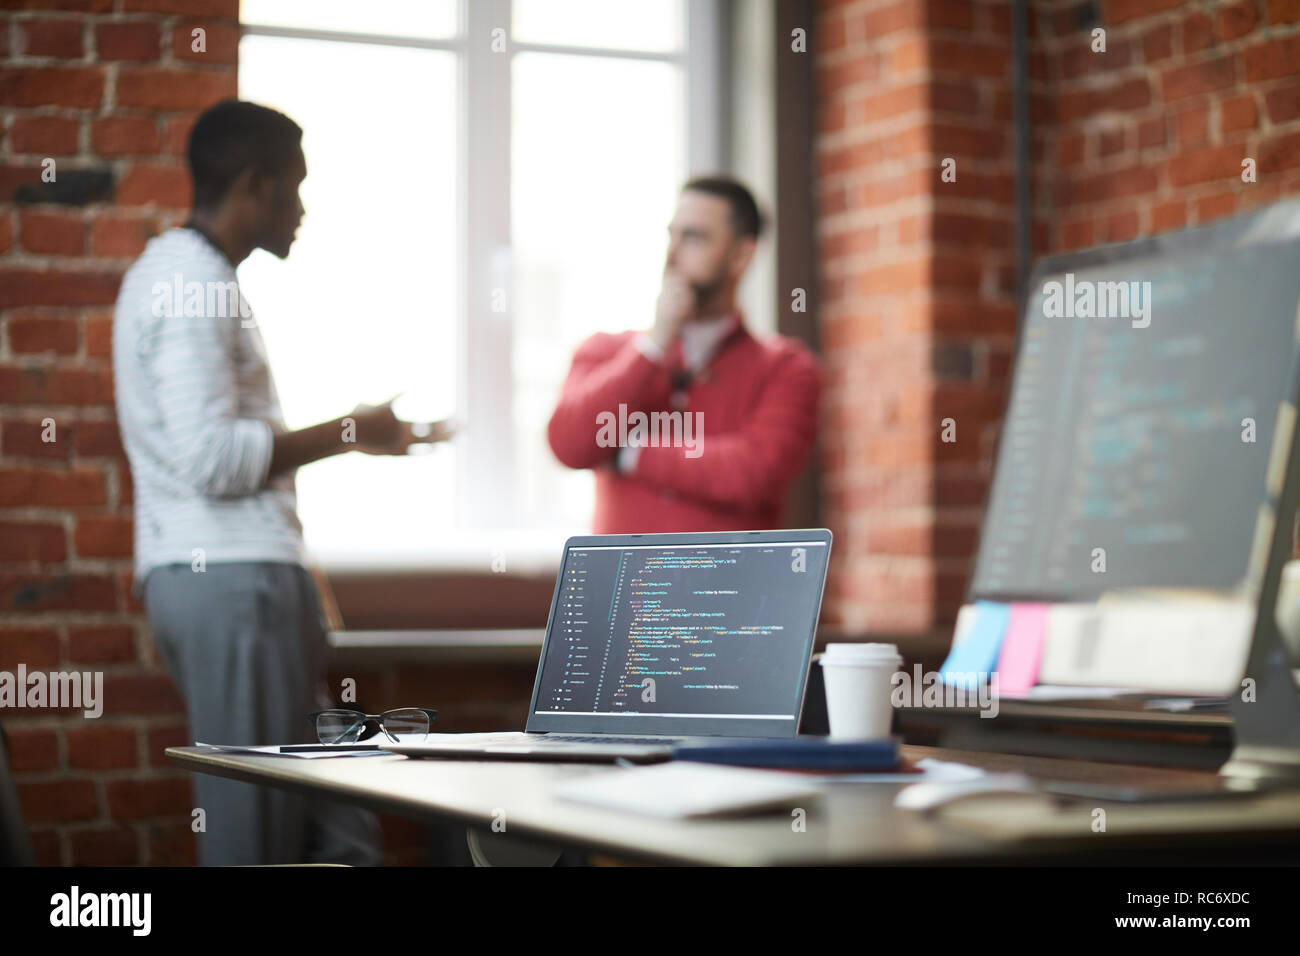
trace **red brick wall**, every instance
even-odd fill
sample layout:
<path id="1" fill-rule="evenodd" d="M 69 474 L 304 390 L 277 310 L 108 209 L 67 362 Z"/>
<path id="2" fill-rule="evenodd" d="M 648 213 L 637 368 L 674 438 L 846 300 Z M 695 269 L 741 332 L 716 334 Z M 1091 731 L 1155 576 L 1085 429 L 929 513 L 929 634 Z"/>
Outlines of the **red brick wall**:
<path id="1" fill-rule="evenodd" d="M 963 596 L 991 470 L 1015 337 L 1010 5 L 1006 0 L 822 0 L 817 5 L 818 183 L 824 300 L 822 332 L 828 369 L 823 499 L 838 551 L 826 602 L 831 620 L 849 630 L 921 634 L 947 631 Z M 1044 0 L 1029 3 L 1033 205 L 1032 245 L 1036 254 L 1179 229 L 1300 192 L 1300 0 L 1237 0 L 1231 3 L 1169 0 L 1099 0 L 1099 23 L 1080 22 L 1078 0 Z M 1107 53 L 1090 50 L 1093 25 L 1106 29 Z M 1243 184 L 1241 161 L 1256 159 L 1258 182 Z M 940 163 L 955 158 L 957 181 L 942 182 Z M 956 442 L 941 441 L 943 419 L 954 419 Z"/>
<path id="2" fill-rule="evenodd" d="M 40 861 L 79 864 L 185 863 L 193 859 L 188 776 L 166 765 L 162 751 L 187 741 L 182 703 L 156 662 L 131 586 L 131 484 L 113 415 L 110 349 L 111 308 L 122 271 L 151 235 L 181 219 L 190 199 L 182 155 L 189 126 L 200 108 L 236 92 L 236 0 L 7 0 L 0 16 L 0 436 L 0 670 L 103 670 L 105 715 L 94 721 L 75 714 L 2 710 L 18 787 Z M 111 172 L 114 190 L 105 198 L 73 206 L 51 202 L 54 186 L 92 169 Z M 191 29 L 206 29 L 207 53 L 191 53 Z M 56 184 L 40 181 L 45 158 L 54 159 Z M 42 442 L 42 420 L 53 419 L 55 441 Z M 30 201 L 13 201 L 22 189 Z"/>

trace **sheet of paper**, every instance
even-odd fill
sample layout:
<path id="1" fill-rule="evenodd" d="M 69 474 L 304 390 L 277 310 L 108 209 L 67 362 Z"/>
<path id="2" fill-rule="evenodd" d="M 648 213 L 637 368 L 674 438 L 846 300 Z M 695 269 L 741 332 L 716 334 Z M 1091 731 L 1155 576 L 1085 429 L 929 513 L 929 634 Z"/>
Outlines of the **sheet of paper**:
<path id="1" fill-rule="evenodd" d="M 1037 681 L 1048 620 L 1049 605 L 1044 603 L 1013 603 L 1010 607 L 1008 623 L 997 664 L 999 692 L 1013 694 L 1027 692 Z"/>
<path id="2" fill-rule="evenodd" d="M 341 745 L 338 750 L 309 752 L 280 753 L 280 745 L 254 746 L 230 745 L 218 745 L 195 742 L 194 747 L 208 747 L 231 753 L 257 754 L 306 759 L 369 756 L 383 755 L 388 752 L 381 750 L 362 750 L 348 749 L 346 745 Z"/>
<path id="3" fill-rule="evenodd" d="M 671 762 L 652 766 L 595 773 L 556 786 L 552 791 L 559 799 L 652 816 L 679 819 L 787 808 L 797 802 L 817 799 L 821 786 L 803 775 L 690 762 Z"/>
<path id="4" fill-rule="evenodd" d="M 969 632 L 960 640 L 955 641 L 940 671 L 943 682 L 973 690 L 979 686 L 982 675 L 989 675 L 995 670 L 999 651 L 1010 619 L 1010 605 L 996 602 L 979 601 L 974 604 L 974 621 L 969 627 Z"/>

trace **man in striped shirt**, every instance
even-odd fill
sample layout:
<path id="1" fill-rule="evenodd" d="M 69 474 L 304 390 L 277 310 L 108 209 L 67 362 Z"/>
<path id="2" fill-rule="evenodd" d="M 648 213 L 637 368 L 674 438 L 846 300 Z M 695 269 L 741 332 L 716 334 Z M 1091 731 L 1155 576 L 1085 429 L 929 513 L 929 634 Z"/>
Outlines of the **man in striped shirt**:
<path id="1" fill-rule="evenodd" d="M 195 196 L 190 221 L 153 239 L 125 275 L 115 307 L 113 346 L 117 412 L 135 488 L 135 572 L 160 655 L 186 700 L 190 730 L 197 741 L 227 744 L 315 742 L 305 715 L 324 706 L 325 636 L 318 593 L 306 568 L 294 489 L 294 471 L 302 465 L 347 451 L 403 455 L 410 444 L 446 438 L 441 424 L 421 439 L 386 406 L 361 406 L 348 417 L 293 431 L 286 430 L 261 338 L 248 303 L 239 293 L 235 269 L 257 247 L 286 258 L 304 212 L 297 189 L 306 175 L 300 128 L 285 115 L 247 102 L 225 101 L 206 111 L 195 124 L 187 149 Z M 198 840 L 201 865 L 304 862 L 378 863 L 378 821 L 369 813 L 207 775 L 195 776 L 195 794 L 207 822 Z"/>

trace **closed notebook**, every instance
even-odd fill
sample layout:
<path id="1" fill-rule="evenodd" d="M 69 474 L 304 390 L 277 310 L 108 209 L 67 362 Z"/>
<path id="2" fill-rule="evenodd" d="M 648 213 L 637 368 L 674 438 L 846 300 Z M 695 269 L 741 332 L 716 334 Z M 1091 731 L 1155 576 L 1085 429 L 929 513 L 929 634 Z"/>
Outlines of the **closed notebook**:
<path id="1" fill-rule="evenodd" d="M 675 760 L 742 766 L 799 770 L 831 770 L 860 771 L 893 769 L 900 763 L 897 739 L 862 741 L 833 740 L 825 736 L 728 743 L 724 742 L 682 745 L 674 749 Z"/>

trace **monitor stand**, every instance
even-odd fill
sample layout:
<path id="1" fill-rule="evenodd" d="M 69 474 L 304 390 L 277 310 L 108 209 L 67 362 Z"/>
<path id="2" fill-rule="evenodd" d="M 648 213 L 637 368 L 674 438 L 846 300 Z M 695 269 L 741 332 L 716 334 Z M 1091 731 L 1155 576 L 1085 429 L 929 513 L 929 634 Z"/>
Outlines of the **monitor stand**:
<path id="1" fill-rule="evenodd" d="M 1228 699 L 1234 724 L 1235 746 L 1229 759 L 1218 771 L 1232 786 L 1245 788 L 1300 784 L 1300 694 L 1290 668 L 1286 649 L 1280 637 L 1273 615 L 1260 615 L 1269 619 L 1258 624 L 1242 688 Z M 1246 686 L 1246 678 L 1254 681 L 1253 689 Z"/>
<path id="2" fill-rule="evenodd" d="M 1300 430 L 1295 429 L 1295 405 L 1289 405 L 1291 415 L 1279 415 L 1279 427 L 1289 419 L 1292 431 L 1286 471 L 1274 516 L 1272 539 L 1259 597 L 1260 601 L 1251 648 L 1241 685 L 1228 698 L 1234 725 L 1235 746 L 1229 759 L 1218 771 L 1230 787 L 1244 789 L 1275 786 L 1300 786 L 1300 691 L 1291 670 L 1288 649 L 1277 624 L 1277 607 L 1283 568 L 1291 557 L 1294 545 L 1297 496 L 1300 492 Z"/>

